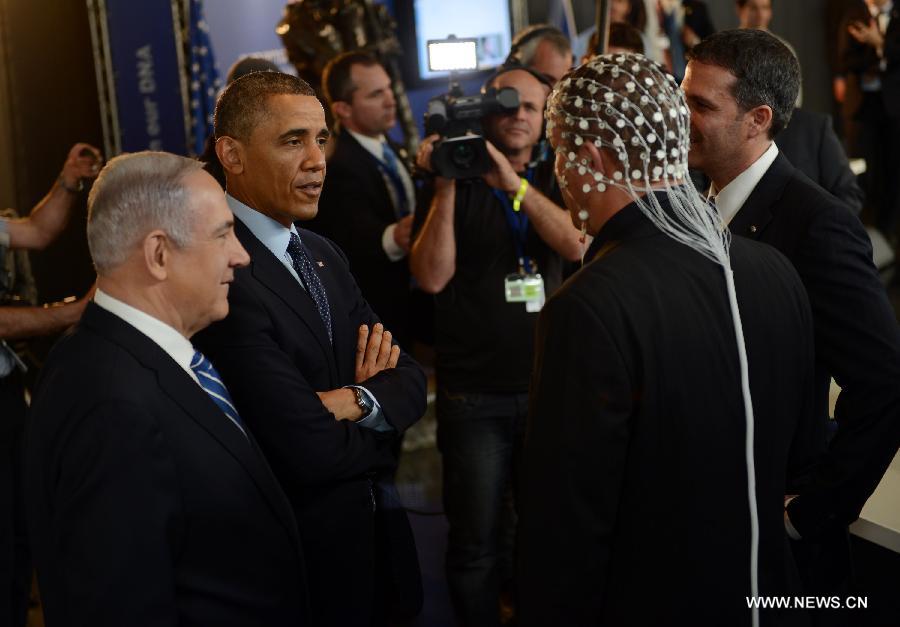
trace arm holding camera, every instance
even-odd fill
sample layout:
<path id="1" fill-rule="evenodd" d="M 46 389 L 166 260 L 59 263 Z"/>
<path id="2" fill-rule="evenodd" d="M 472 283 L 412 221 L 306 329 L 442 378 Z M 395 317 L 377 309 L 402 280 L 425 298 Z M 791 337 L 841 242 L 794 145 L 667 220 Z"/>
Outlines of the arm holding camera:
<path id="1" fill-rule="evenodd" d="M 567 211 L 554 203 L 532 185 L 528 185 L 521 205 L 537 234 L 553 249 L 567 261 L 578 261 L 583 253 L 583 245 L 580 240 L 580 232 L 575 228 Z M 486 145 L 494 166 L 482 177 L 492 187 L 512 195 L 519 191 L 522 180 L 511 164 L 508 158 L 495 147 L 491 142 L 487 140 Z"/>
<path id="2" fill-rule="evenodd" d="M 59 177 L 45 197 L 32 209 L 29 216 L 22 218 L 8 221 L 5 226 L 9 237 L 9 247 L 16 249 L 25 249 L 40 250 L 50 244 L 62 231 L 68 222 L 72 205 L 77 194 L 81 189 L 81 178 L 92 178 L 97 175 L 102 158 L 97 148 L 84 143 L 77 143 L 70 150 Z"/>
<path id="3" fill-rule="evenodd" d="M 456 187 L 454 180 L 438 176 L 434 179 L 435 191 L 426 219 L 411 248 L 410 259 L 410 270 L 421 288 L 428 293 L 438 293 L 444 288 L 454 275 L 456 267 L 456 245 L 454 224 Z M 436 134 L 428 137 L 421 143 L 416 162 L 419 168 L 431 172 L 431 157 L 434 142 L 440 138 Z"/>

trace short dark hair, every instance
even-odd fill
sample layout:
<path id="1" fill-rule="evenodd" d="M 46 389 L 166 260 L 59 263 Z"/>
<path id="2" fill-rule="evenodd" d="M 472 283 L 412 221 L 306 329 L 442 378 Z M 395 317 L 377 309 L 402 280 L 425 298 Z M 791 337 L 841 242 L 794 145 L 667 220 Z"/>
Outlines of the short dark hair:
<path id="1" fill-rule="evenodd" d="M 736 0 L 736 4 L 738 8 L 744 8 L 749 0 Z M 774 4 L 774 0 L 770 0 L 770 4 Z"/>
<path id="2" fill-rule="evenodd" d="M 524 65 L 529 65 L 533 62 L 537 49 L 541 42 L 548 41 L 554 49 L 561 55 L 568 55 L 572 53 L 571 43 L 568 37 L 558 28 L 546 23 L 530 25 L 516 34 L 511 43 L 511 47 L 505 62 L 515 60 Z"/>
<path id="3" fill-rule="evenodd" d="M 765 31 L 754 29 L 732 29 L 716 33 L 703 40 L 687 53 L 688 61 L 718 66 L 725 69 L 737 78 L 731 93 L 740 109 L 745 112 L 762 105 L 768 105 L 774 113 L 768 137 L 773 138 L 788 125 L 796 103 L 801 83 L 801 71 L 799 62 L 791 50 L 776 37 Z"/>
<path id="4" fill-rule="evenodd" d="M 608 43 L 610 47 L 618 47 L 636 53 L 645 54 L 645 46 L 641 33 L 629 24 L 622 22 L 616 22 L 609 25 L 609 39 Z M 602 53 L 599 49 L 600 44 L 598 31 L 595 30 L 592 34 L 588 44 L 588 54 L 593 57 Z"/>
<path id="5" fill-rule="evenodd" d="M 359 65 L 365 67 L 371 67 L 380 63 L 375 56 L 367 52 L 358 50 L 342 53 L 328 62 L 323 71 L 322 82 L 325 97 L 330 107 L 336 102 L 351 102 L 353 94 L 357 88 L 351 79 L 352 66 Z"/>
<path id="6" fill-rule="evenodd" d="M 262 71 L 248 74 L 235 80 L 227 86 L 217 101 L 214 120 L 215 135 L 216 139 L 227 136 L 244 141 L 248 140 L 259 119 L 267 113 L 267 101 L 269 97 L 277 95 L 287 95 L 316 96 L 314 89 L 303 79 L 285 73 L 269 71 Z"/>
<path id="7" fill-rule="evenodd" d="M 627 23 L 640 31 L 644 31 L 647 24 L 647 14 L 645 5 L 643 0 L 629 0 L 630 8 L 625 21 Z"/>

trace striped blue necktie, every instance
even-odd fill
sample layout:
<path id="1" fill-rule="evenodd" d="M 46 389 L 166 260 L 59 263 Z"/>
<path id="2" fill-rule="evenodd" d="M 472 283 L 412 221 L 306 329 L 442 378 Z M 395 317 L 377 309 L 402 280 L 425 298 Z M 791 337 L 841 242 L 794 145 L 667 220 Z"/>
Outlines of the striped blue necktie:
<path id="1" fill-rule="evenodd" d="M 229 419 L 233 422 L 246 434 L 242 421 L 224 384 L 221 377 L 212 364 L 200 351 L 195 351 L 190 367 L 196 375 L 201 386 L 204 390 Z"/>

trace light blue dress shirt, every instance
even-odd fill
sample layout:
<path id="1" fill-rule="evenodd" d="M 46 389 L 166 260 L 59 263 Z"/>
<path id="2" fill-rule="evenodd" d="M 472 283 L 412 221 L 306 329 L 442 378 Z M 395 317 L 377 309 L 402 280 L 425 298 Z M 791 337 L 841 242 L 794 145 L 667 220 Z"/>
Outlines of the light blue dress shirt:
<path id="1" fill-rule="evenodd" d="M 305 291 L 306 287 L 294 268 L 287 250 L 290 239 L 292 233 L 299 235 L 293 223 L 289 229 L 271 218 L 251 208 L 229 195 L 225 196 L 230 208 L 234 214 L 285 267 Z M 361 426 L 380 432 L 393 431 L 393 427 L 386 421 L 381 407 L 376 398 L 364 386 L 344 386 L 359 389 L 366 395 L 373 405 L 373 411 L 368 415 L 355 423 Z"/>

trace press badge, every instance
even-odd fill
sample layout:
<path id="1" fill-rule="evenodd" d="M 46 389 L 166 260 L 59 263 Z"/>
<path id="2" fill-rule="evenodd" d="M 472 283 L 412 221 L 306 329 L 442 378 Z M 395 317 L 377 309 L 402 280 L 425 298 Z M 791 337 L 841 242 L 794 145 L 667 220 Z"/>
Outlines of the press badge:
<path id="1" fill-rule="evenodd" d="M 521 302 L 525 303 L 525 308 L 527 312 L 539 312 L 545 301 L 545 292 L 543 280 L 541 274 L 511 274 L 506 276 L 505 281 L 505 296 L 506 302 Z"/>

